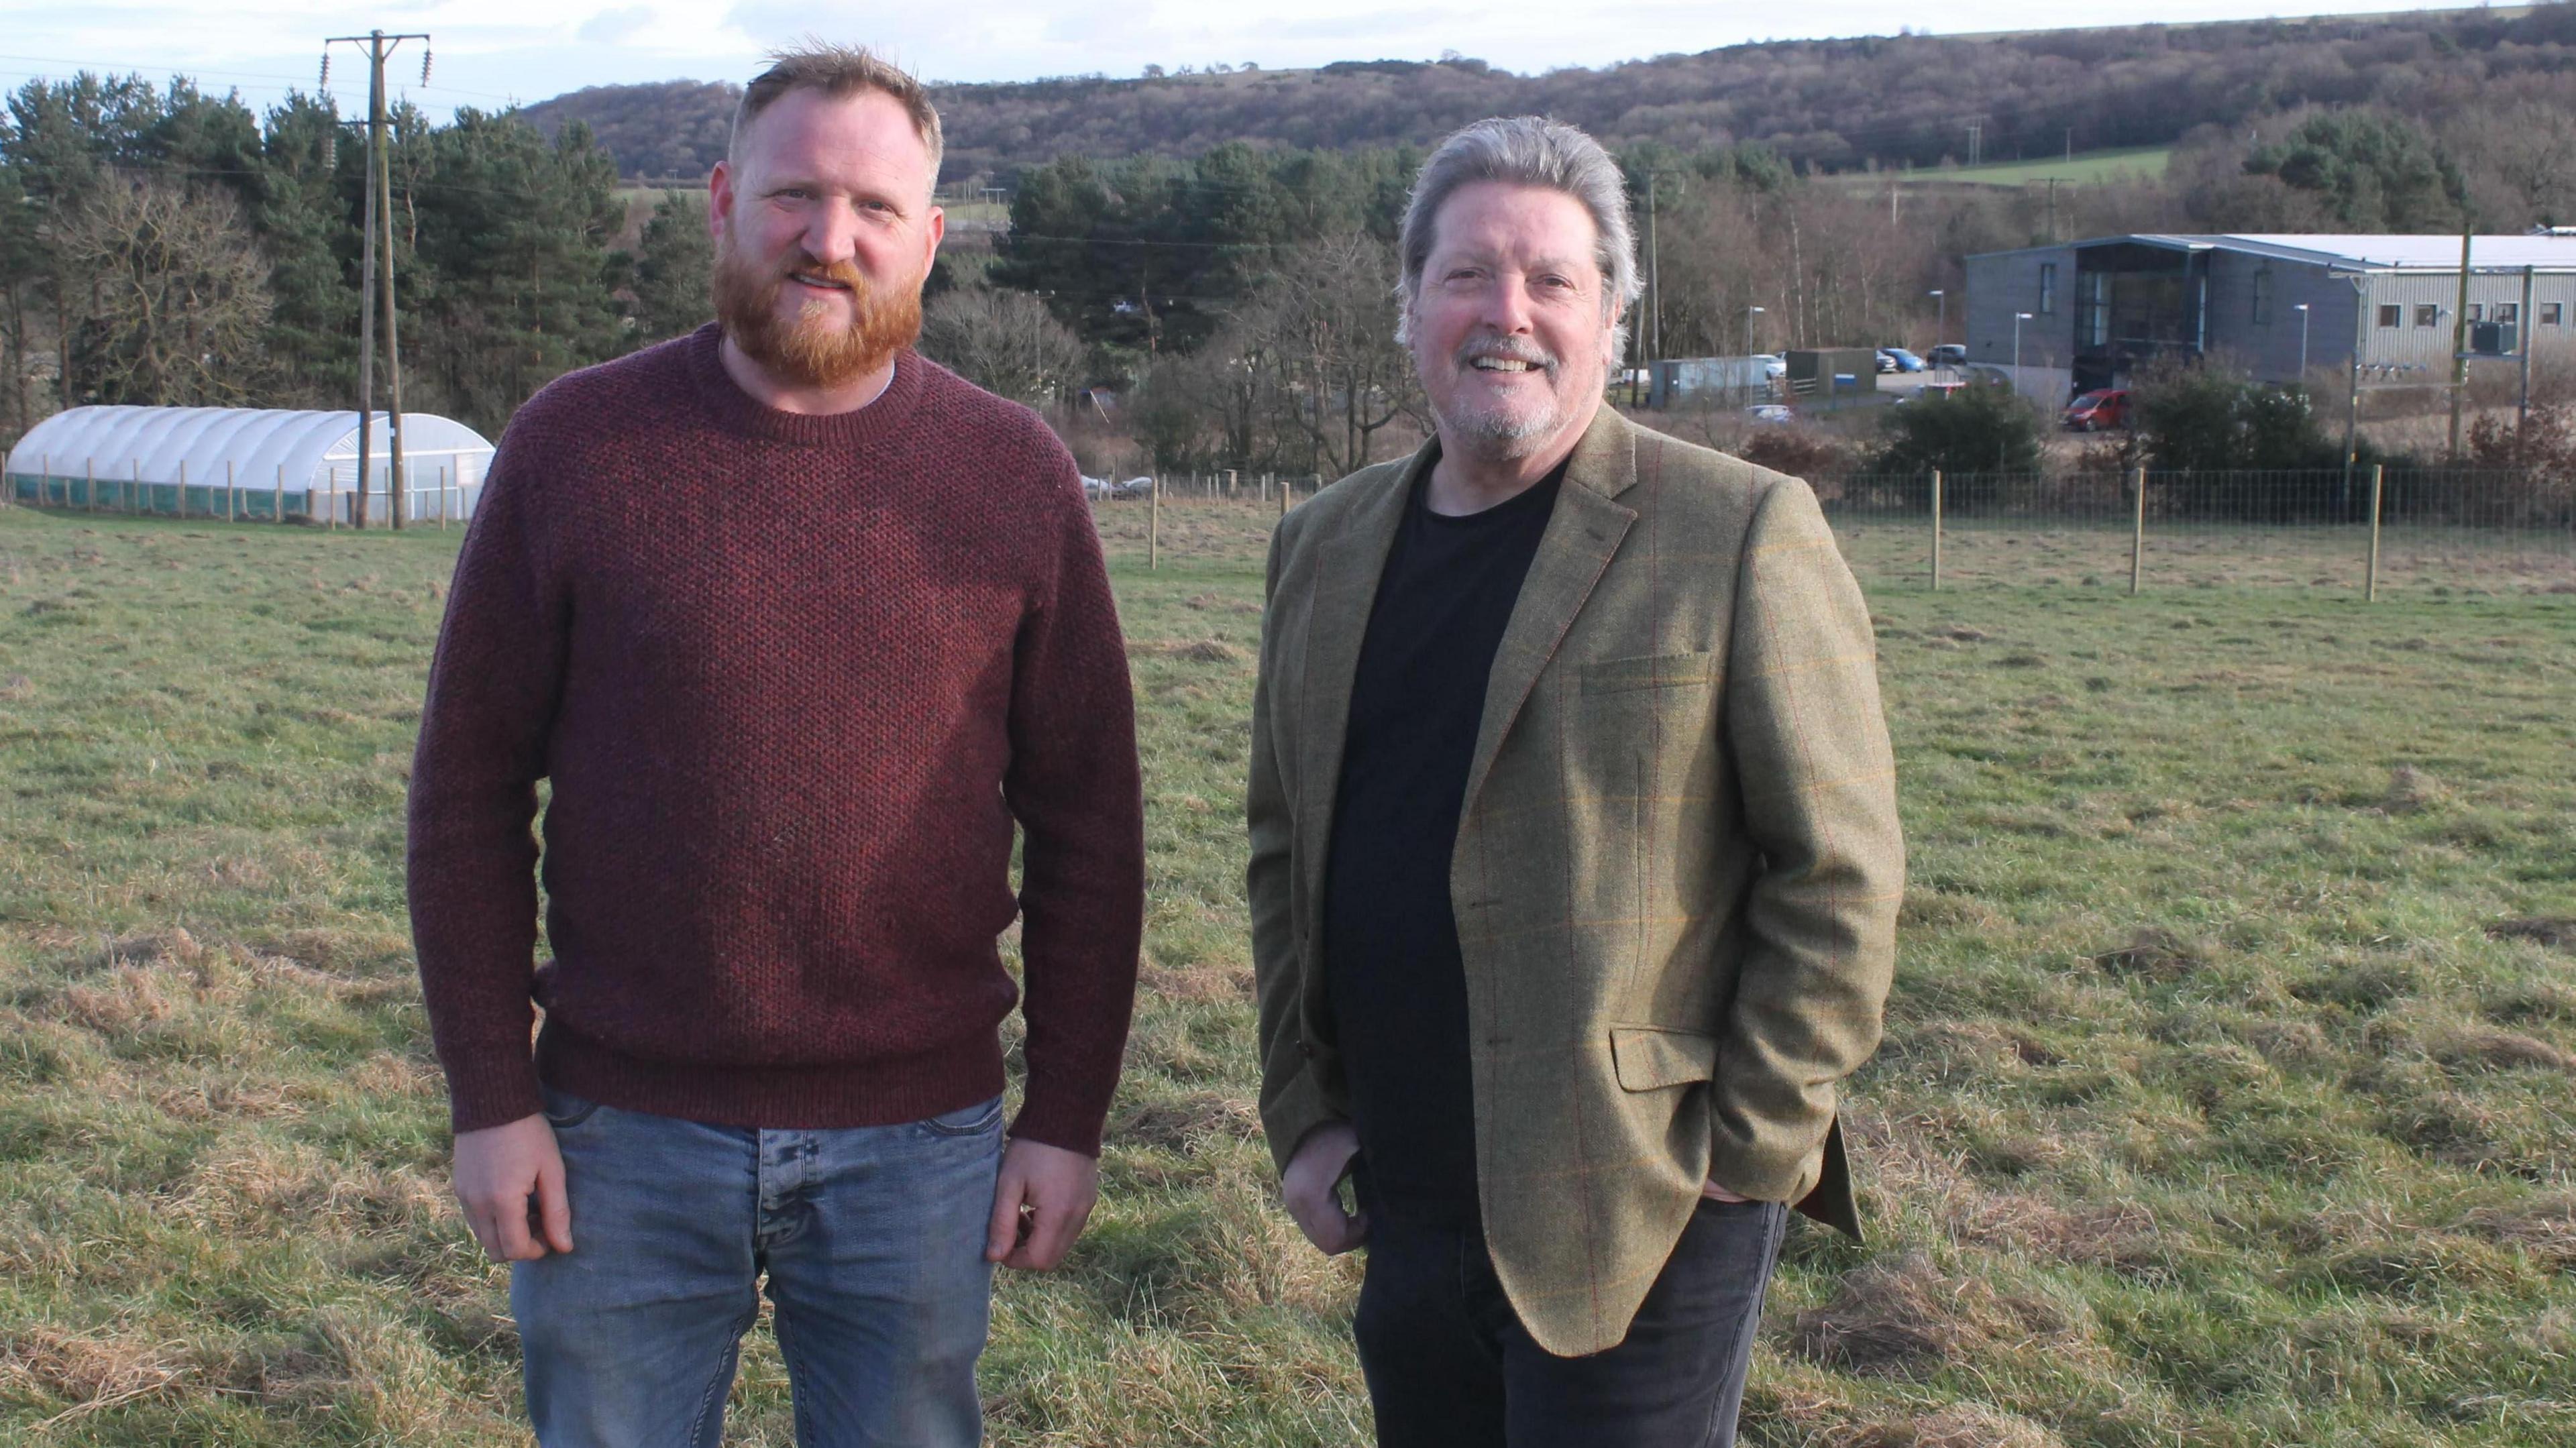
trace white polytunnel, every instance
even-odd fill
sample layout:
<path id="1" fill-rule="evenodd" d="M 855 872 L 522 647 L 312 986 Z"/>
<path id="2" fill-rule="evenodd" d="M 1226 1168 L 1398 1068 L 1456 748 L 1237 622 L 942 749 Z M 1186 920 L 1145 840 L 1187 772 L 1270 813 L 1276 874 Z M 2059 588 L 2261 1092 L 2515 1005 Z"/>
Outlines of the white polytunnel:
<path id="1" fill-rule="evenodd" d="M 40 421 L 6 456 L 6 491 L 14 501 L 43 505 L 216 518 L 350 522 L 357 515 L 359 434 L 355 410 L 330 411 L 85 405 Z M 400 428 L 409 518 L 429 521 L 471 517 L 494 451 L 493 444 L 462 423 L 434 414 L 405 412 Z M 389 414 L 370 415 L 366 515 L 372 524 L 388 521 L 391 474 Z"/>

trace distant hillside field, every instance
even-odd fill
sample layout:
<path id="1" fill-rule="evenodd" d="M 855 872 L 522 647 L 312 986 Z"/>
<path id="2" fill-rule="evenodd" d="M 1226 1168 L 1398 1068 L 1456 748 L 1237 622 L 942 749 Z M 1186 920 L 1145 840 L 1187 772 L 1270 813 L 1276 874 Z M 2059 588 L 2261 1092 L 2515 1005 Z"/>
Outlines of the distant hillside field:
<path id="1" fill-rule="evenodd" d="M 1980 154 L 1997 167 L 2032 159 L 2157 151 L 2200 124 L 2229 124 L 2303 105 L 2381 104 L 2410 113 L 2443 97 L 2515 87 L 2576 69 L 2576 7 L 2547 7 L 2054 31 L 1982 37 L 1908 36 L 1762 43 L 1526 77 L 1473 61 L 1346 61 L 1315 70 L 1194 72 L 1134 79 L 1091 76 L 936 88 L 948 141 L 944 180 L 1010 179 L 1061 154 L 1194 156 L 1229 140 L 1301 148 L 1426 145 L 1460 124 L 1489 114 L 1545 113 L 1577 123 L 1615 147 L 1658 144 L 1689 150 L 1757 140 L 1809 169 L 1932 168 L 1967 158 L 1969 123 L 1981 126 Z M 587 122 L 629 177 L 699 177 L 720 157 L 739 87 L 728 81 L 585 88 L 526 108 L 525 116 L 549 132 L 572 120 Z M 1956 179 L 2027 180 L 2007 173 Z"/>
<path id="2" fill-rule="evenodd" d="M 2017 186 L 2056 180 L 2066 184 L 2098 183 L 2123 178 L 2154 178 L 2165 173 L 2174 148 L 2165 146 L 2106 150 L 2033 161 L 1996 163 L 1927 172 L 1917 171 L 1893 178 L 1906 184 L 1951 182 Z"/>

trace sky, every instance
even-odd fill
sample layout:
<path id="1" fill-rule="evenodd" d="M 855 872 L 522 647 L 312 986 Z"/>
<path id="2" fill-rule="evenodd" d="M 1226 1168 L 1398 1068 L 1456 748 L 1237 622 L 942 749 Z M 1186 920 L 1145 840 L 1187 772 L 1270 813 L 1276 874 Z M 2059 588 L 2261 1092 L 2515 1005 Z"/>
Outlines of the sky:
<path id="1" fill-rule="evenodd" d="M 970 5 L 851 3 L 846 0 L 388 0 L 372 8 L 289 0 L 233 5 L 0 0 L 0 89 L 88 70 L 190 75 L 210 90 L 236 89 L 254 109 L 274 104 L 291 88 L 313 89 L 325 38 L 370 30 L 429 33 L 434 62 L 423 85 L 420 41 L 405 42 L 387 72 L 399 92 L 441 119 L 457 107 L 532 102 L 585 86 L 676 79 L 743 80 L 757 71 L 762 51 L 808 34 L 870 44 L 928 79 L 969 83 L 1085 73 L 1134 77 L 1147 65 L 1307 67 L 1348 59 L 1436 59 L 1449 50 L 1519 73 L 1691 52 L 1757 40 L 1900 33 L 1904 29 L 1951 34 L 2060 27 L 2076 9 L 2059 0 L 1960 0 L 1935 8 L 1914 0 L 1842 0 L 1806 21 L 1773 5 L 1724 0 L 1305 0 L 1228 5 L 1204 0 L 982 0 Z M 2456 1 L 2283 5 L 2255 0 L 2160 0 L 2154 18 L 2168 22 L 2458 7 Z M 365 68 L 355 47 L 335 46 L 329 85 L 345 110 L 365 105 Z"/>

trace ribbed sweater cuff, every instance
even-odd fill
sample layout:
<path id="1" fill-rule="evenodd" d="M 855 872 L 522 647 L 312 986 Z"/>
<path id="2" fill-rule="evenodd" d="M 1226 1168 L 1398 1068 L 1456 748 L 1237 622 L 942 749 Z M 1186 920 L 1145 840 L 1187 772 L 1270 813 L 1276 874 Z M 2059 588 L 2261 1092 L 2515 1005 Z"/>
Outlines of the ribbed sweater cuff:
<path id="1" fill-rule="evenodd" d="M 532 1056 L 525 1047 L 514 1052 L 506 1047 L 441 1056 L 450 1093 L 452 1130 L 458 1134 L 506 1124 L 543 1111 L 543 1101 Z"/>
<path id="2" fill-rule="evenodd" d="M 1041 1143 L 1095 1158 L 1100 1154 L 1106 1114 L 1105 1108 L 1096 1109 L 1070 1102 L 1055 1094 L 1032 1089 L 1010 1129 L 1011 1138 Z"/>

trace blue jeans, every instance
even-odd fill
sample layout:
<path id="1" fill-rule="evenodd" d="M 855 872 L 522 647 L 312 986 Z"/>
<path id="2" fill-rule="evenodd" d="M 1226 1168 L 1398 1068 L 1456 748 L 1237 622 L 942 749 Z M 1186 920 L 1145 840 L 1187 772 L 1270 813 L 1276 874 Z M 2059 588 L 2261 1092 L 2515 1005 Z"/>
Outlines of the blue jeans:
<path id="1" fill-rule="evenodd" d="M 987 1339 L 992 1271 L 982 1254 L 1003 1143 L 1000 1099 L 908 1125 L 834 1130 L 759 1130 L 708 1125 L 601 1105 L 548 1088 L 545 1103 L 565 1164 L 575 1251 L 515 1265 L 510 1296 L 521 1334 L 528 1410 L 542 1448 L 715 1448 L 741 1336 L 755 1321 L 763 1273 L 793 1398 L 798 1443 L 805 1448 L 971 1448 L 982 1440 L 974 1367 Z"/>

